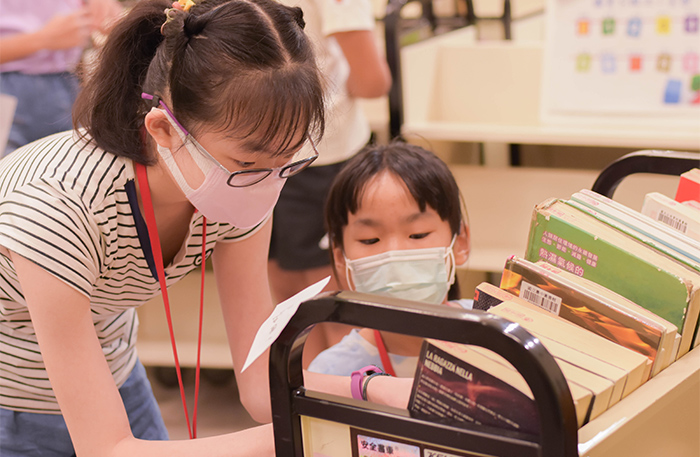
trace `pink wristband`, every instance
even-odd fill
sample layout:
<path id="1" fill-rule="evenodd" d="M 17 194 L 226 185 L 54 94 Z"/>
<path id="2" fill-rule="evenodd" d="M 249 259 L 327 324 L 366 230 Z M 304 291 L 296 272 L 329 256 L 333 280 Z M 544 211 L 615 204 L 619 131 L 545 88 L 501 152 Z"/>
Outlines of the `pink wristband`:
<path id="1" fill-rule="evenodd" d="M 351 377 L 351 394 L 354 399 L 363 400 L 363 396 L 362 394 L 363 388 L 363 384 L 364 376 L 369 375 L 375 373 L 382 373 L 383 371 L 378 367 L 374 365 L 369 365 L 364 367 L 359 370 L 352 372 Z"/>

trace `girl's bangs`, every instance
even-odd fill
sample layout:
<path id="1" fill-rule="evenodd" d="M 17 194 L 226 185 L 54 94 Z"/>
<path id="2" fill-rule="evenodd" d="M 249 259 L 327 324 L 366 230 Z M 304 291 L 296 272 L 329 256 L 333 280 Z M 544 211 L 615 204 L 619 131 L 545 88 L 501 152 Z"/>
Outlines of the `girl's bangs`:
<path id="1" fill-rule="evenodd" d="M 234 104 L 226 107 L 226 112 L 218 119 L 223 119 L 222 128 L 231 132 L 231 136 L 245 141 L 252 150 L 263 151 L 278 156 L 300 148 L 309 139 L 317 141 L 322 136 L 324 123 L 323 112 L 323 95 L 318 91 L 308 91 L 314 84 L 300 84 L 299 78 L 295 81 L 274 82 L 274 77 L 266 78 L 258 73 L 258 78 L 239 78 L 236 85 L 228 89 L 232 91 L 230 100 L 237 100 Z"/>

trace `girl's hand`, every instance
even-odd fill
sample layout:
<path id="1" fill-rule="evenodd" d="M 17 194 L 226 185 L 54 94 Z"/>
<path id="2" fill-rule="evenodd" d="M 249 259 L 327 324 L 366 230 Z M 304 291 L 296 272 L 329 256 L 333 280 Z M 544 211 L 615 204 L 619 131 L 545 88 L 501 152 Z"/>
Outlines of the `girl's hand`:
<path id="1" fill-rule="evenodd" d="M 91 31 L 91 27 L 90 14 L 87 8 L 83 8 L 68 14 L 54 16 L 43 28 L 36 32 L 37 39 L 39 40 L 39 49 L 57 50 L 66 49 L 77 47 L 83 47 L 88 44 Z"/>

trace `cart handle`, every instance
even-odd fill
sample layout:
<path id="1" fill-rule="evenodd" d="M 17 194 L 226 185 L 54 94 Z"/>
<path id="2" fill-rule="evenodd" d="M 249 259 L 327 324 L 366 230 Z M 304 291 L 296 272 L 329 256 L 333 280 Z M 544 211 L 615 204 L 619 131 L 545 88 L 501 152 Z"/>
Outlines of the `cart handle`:
<path id="1" fill-rule="evenodd" d="M 643 150 L 627 154 L 609 164 L 599 175 L 592 187 L 593 191 L 610 198 L 620 183 L 626 176 L 637 173 L 644 173 L 674 175 L 679 175 L 691 169 L 700 167 L 700 153 L 671 151 L 649 150 Z"/>
<path id="2" fill-rule="evenodd" d="M 459 444 L 456 448 L 489 455 L 506 455 L 556 457 L 577 456 L 577 423 L 574 405 L 566 380 L 554 359 L 539 341 L 522 327 L 500 317 L 481 311 L 459 309 L 348 291 L 325 294 L 302 304 L 270 349 L 270 387 L 277 456 L 303 457 L 300 416 L 305 415 L 362 427 L 368 427 L 399 436 L 407 436 L 427 442 Z M 532 391 L 538 410 L 540 422 L 539 443 L 516 432 L 459 428 L 408 417 L 389 411 L 368 410 L 366 402 L 332 396 L 320 397 L 304 390 L 301 358 L 304 342 L 313 325 L 322 322 L 335 322 L 416 336 L 479 346 L 489 349 L 505 358 L 520 372 Z"/>

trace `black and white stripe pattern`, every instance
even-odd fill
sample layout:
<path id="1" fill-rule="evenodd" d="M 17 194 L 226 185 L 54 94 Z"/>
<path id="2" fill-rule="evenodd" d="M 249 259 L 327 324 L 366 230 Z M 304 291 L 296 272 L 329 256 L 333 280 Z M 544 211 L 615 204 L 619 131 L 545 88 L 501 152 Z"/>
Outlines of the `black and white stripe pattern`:
<path id="1" fill-rule="evenodd" d="M 90 298 L 95 329 L 117 385 L 125 381 L 136 361 L 135 343 L 138 324 L 135 308 L 161 292 L 141 246 L 141 239 L 147 239 L 147 234 L 138 230 L 129 197 L 134 195 L 134 172 L 131 160 L 118 157 L 78 140 L 72 132 L 63 132 L 18 149 L 0 162 L 0 245 L 33 261 Z M 11 261 L 0 254 L 0 407 L 21 411 L 60 414 L 48 379 L 25 302 Z M 167 284 L 172 285 L 201 263 L 202 216 L 195 212 L 185 245 L 166 270 Z M 239 230 L 227 224 L 207 222 L 207 254 L 212 251 L 217 241 L 233 241 L 247 237 L 256 230 Z"/>

